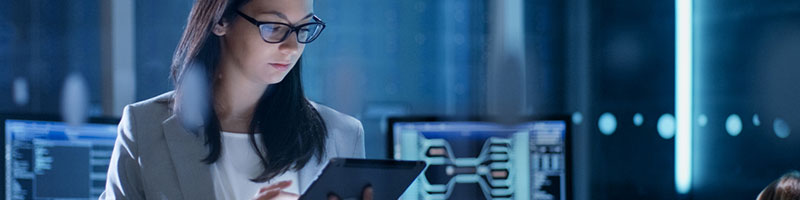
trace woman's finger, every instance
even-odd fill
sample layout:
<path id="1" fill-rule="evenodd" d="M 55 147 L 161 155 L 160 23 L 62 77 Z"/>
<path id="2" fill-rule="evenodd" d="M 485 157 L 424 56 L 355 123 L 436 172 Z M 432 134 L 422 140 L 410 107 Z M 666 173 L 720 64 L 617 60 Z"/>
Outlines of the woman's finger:
<path id="1" fill-rule="evenodd" d="M 280 194 L 282 190 L 278 189 L 273 189 L 275 190 L 270 190 L 262 192 L 256 195 L 257 196 L 253 199 L 256 200 L 269 200 L 274 198 Z"/>
<path id="2" fill-rule="evenodd" d="M 341 200 L 341 199 L 337 194 L 330 192 L 332 193 L 328 193 L 327 198 L 329 200 Z"/>
<path id="3" fill-rule="evenodd" d="M 284 189 L 288 187 L 292 184 L 292 181 L 290 180 L 286 180 L 288 181 L 283 181 L 264 187 L 259 190 L 259 193 L 261 193 L 265 191 L 276 189 Z"/>
<path id="4" fill-rule="evenodd" d="M 373 200 L 373 189 L 371 185 L 367 185 L 362 191 L 362 200 Z"/>

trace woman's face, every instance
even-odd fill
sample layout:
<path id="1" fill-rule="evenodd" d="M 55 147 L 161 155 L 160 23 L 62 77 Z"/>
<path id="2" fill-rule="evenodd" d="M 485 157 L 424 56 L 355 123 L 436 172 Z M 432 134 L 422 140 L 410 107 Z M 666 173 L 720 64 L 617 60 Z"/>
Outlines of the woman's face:
<path id="1" fill-rule="evenodd" d="M 305 45 L 297 42 L 296 33 L 292 33 L 283 41 L 279 43 L 268 43 L 263 40 L 258 27 L 238 14 L 231 20 L 223 20 L 222 24 L 216 24 L 213 33 L 221 37 L 221 65 L 222 78 L 244 79 L 259 84 L 274 84 L 280 82 L 296 64 L 304 49 Z M 239 9 L 242 13 L 251 17 L 260 22 L 279 22 L 297 26 L 311 21 L 312 5 L 311 0 L 252 0 Z"/>

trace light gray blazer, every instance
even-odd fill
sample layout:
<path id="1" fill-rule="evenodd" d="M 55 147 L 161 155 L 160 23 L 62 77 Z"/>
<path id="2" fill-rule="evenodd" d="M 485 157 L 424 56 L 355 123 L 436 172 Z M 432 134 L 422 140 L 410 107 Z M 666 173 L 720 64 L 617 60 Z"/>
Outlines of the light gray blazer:
<path id="1" fill-rule="evenodd" d="M 205 137 L 202 132 L 197 136 L 185 130 L 169 107 L 173 92 L 168 92 L 156 97 L 126 106 L 119 125 L 117 138 L 114 146 L 108 171 L 106 187 L 99 199 L 215 199 L 214 189 L 209 166 L 201 161 L 208 153 L 208 149 L 204 144 Z M 322 163 L 316 162 L 316 157 L 312 158 L 307 165 L 298 172 L 299 189 L 302 194 L 317 177 L 329 158 L 342 157 L 364 158 L 364 137 L 362 124 L 356 119 L 327 107 L 312 102 L 326 124 L 329 138 L 326 143 L 326 153 Z"/>

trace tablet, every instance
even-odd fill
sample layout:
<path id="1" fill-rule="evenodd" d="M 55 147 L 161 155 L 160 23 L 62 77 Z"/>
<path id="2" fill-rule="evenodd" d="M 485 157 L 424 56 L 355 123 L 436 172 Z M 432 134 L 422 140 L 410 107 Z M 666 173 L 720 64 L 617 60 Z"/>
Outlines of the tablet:
<path id="1" fill-rule="evenodd" d="M 371 185 L 373 189 L 373 199 L 398 199 L 408 187 L 416 178 L 426 166 L 425 161 L 410 161 L 367 159 L 333 158 L 326 166 L 319 177 L 309 187 L 299 199 L 327 199 L 329 194 L 334 193 L 344 200 L 349 199 L 360 199 L 362 191 L 366 186 Z"/>

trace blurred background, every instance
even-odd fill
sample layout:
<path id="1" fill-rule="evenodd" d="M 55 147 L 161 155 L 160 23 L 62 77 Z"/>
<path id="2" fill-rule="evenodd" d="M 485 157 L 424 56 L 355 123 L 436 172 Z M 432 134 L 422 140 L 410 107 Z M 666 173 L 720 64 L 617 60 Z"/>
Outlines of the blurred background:
<path id="1" fill-rule="evenodd" d="M 319 39 L 307 46 L 304 56 L 304 86 L 309 98 L 360 119 L 365 127 L 367 158 L 387 158 L 387 117 L 405 116 L 569 116 L 572 142 L 572 198 L 582 199 L 752 199 L 773 180 L 789 170 L 800 170 L 800 86 L 797 82 L 800 71 L 800 1 L 706 0 L 690 2 L 690 10 L 676 6 L 676 0 L 633 1 L 629 0 L 413 0 L 393 1 L 357 0 L 339 1 L 315 0 L 315 13 L 329 25 Z M 189 0 L 88 0 L 84 1 L 2 0 L 0 5 L 0 113 L 59 115 L 65 121 L 96 117 L 119 117 L 124 105 L 155 96 L 173 89 L 168 77 L 171 59 L 193 2 Z M 676 170 L 677 148 L 688 148 L 676 144 L 676 121 L 689 120 L 690 171 Z M 678 82 L 689 82 L 690 114 L 676 118 L 676 98 Z M 686 43 L 691 57 L 688 75 L 676 73 L 676 60 L 682 51 L 675 47 Z M 679 193 L 676 189 L 676 173 L 689 173 L 690 190 Z M 691 38 L 676 39 L 676 27 L 681 24 L 691 29 Z M 689 21 L 677 21 L 678 15 L 690 16 Z"/>

